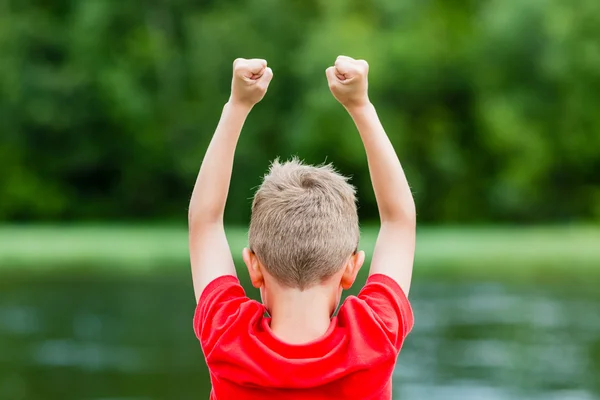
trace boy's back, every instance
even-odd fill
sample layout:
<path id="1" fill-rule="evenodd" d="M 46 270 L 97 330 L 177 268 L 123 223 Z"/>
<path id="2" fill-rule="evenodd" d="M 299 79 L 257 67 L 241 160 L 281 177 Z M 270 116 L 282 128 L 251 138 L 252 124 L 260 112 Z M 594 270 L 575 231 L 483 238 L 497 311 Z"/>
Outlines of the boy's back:
<path id="1" fill-rule="evenodd" d="M 340 308 L 337 316 L 332 318 L 330 327 L 322 337 L 306 344 L 292 345 L 283 342 L 274 335 L 269 325 L 270 319 L 264 317 L 265 309 L 261 303 L 247 298 L 236 277 L 230 276 L 220 277 L 209 284 L 201 296 L 194 319 L 195 332 L 201 343 L 210 372 L 213 389 L 211 399 L 330 399 L 334 398 L 353 399 L 388 399 L 391 395 L 391 377 L 398 353 L 406 336 L 413 325 L 412 311 L 406 297 L 399 286 L 385 275 L 372 275 L 358 296 L 349 296 Z"/>
<path id="2" fill-rule="evenodd" d="M 350 113 L 363 140 L 381 219 L 381 225 L 366 284 L 357 296 L 349 296 L 334 315 L 344 291 L 351 287 L 364 261 L 364 252 L 358 251 L 359 231 L 354 188 L 329 165 L 315 167 L 302 164 L 297 159 L 281 164 L 275 160 L 254 197 L 249 234 L 249 248 L 244 249 L 243 256 L 252 284 L 260 290 L 262 303 L 248 299 L 239 283 L 223 227 L 223 214 L 232 168 L 234 150 L 245 119 L 252 108 L 264 95 L 273 74 L 264 60 L 235 60 L 231 95 L 202 164 L 189 209 L 191 265 L 197 302 L 194 329 L 205 355 L 213 387 L 211 399 L 391 399 L 391 377 L 398 354 L 413 325 L 413 315 L 407 296 L 410 285 L 414 253 L 416 215 L 411 192 L 397 157 L 367 95 L 367 62 L 340 56 L 326 72 L 332 94 Z"/>

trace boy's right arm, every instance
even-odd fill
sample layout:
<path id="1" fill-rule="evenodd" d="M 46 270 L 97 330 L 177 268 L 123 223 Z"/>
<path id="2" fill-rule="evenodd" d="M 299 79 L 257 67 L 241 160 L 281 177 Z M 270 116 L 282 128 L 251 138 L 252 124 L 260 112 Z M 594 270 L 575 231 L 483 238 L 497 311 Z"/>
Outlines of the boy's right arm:
<path id="1" fill-rule="evenodd" d="M 394 149 L 368 97 L 367 83 L 368 67 L 366 61 L 341 56 L 336 59 L 335 65 L 327 69 L 326 74 L 332 94 L 346 109 L 353 119 L 362 139 L 366 151 L 370 174 L 380 214 L 381 224 L 370 268 L 370 274 L 384 274 L 395 280 L 407 296 L 410 288 L 416 240 L 416 212 L 413 197 L 405 175 Z"/>

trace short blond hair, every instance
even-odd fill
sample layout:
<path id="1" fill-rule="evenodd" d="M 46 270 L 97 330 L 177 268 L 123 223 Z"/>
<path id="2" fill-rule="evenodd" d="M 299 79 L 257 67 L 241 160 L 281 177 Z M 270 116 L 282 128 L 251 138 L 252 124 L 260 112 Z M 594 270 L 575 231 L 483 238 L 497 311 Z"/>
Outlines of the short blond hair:
<path id="1" fill-rule="evenodd" d="M 298 158 L 282 163 L 277 159 L 272 163 L 254 197 L 249 233 L 249 246 L 270 274 L 282 285 L 303 290 L 330 277 L 340 270 L 349 257 L 357 250 L 359 238 L 359 228 L 355 192 L 355 188 L 349 183 L 347 178 L 336 172 L 331 164 L 317 166 L 305 165 Z"/>

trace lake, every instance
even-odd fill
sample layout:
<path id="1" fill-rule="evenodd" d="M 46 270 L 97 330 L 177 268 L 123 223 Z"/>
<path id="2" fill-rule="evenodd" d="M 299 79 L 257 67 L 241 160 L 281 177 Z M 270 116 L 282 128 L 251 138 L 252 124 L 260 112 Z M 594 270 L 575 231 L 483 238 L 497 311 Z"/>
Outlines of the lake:
<path id="1" fill-rule="evenodd" d="M 101 400 L 208 399 L 210 385 L 201 350 L 192 330 L 194 302 L 187 266 L 177 266 L 171 275 L 164 273 L 95 273 L 93 269 L 72 271 L 66 269 L 42 273 L 5 271 L 0 279 L 0 400 Z M 394 398 L 406 400 L 441 399 L 505 399 L 584 400 L 600 398 L 600 293 L 597 286 L 548 282 L 541 284 L 498 283 L 445 278 L 438 280 L 415 278 L 410 297 L 415 312 L 416 324 L 400 355 L 394 377 Z"/>

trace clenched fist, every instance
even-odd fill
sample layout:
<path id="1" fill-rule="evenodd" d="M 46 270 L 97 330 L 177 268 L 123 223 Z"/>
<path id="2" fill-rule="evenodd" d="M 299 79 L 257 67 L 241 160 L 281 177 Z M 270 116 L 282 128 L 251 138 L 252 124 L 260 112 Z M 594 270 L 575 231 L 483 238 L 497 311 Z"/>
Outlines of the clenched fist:
<path id="1" fill-rule="evenodd" d="M 356 60 L 352 58 L 344 56 L 339 56 L 336 60 L 334 66 L 327 68 L 326 74 L 330 89 L 334 97 L 346 108 L 351 108 L 365 105 L 369 103 L 368 92 L 368 83 L 367 79 L 369 66 L 367 62 L 363 60 Z"/>
<path id="2" fill-rule="evenodd" d="M 233 64 L 233 74 L 231 96 L 230 101 L 237 104 L 241 104 L 251 107 L 263 99 L 273 75 L 272 70 L 267 67 L 267 61 L 260 59 L 247 59 L 237 58 Z"/>

